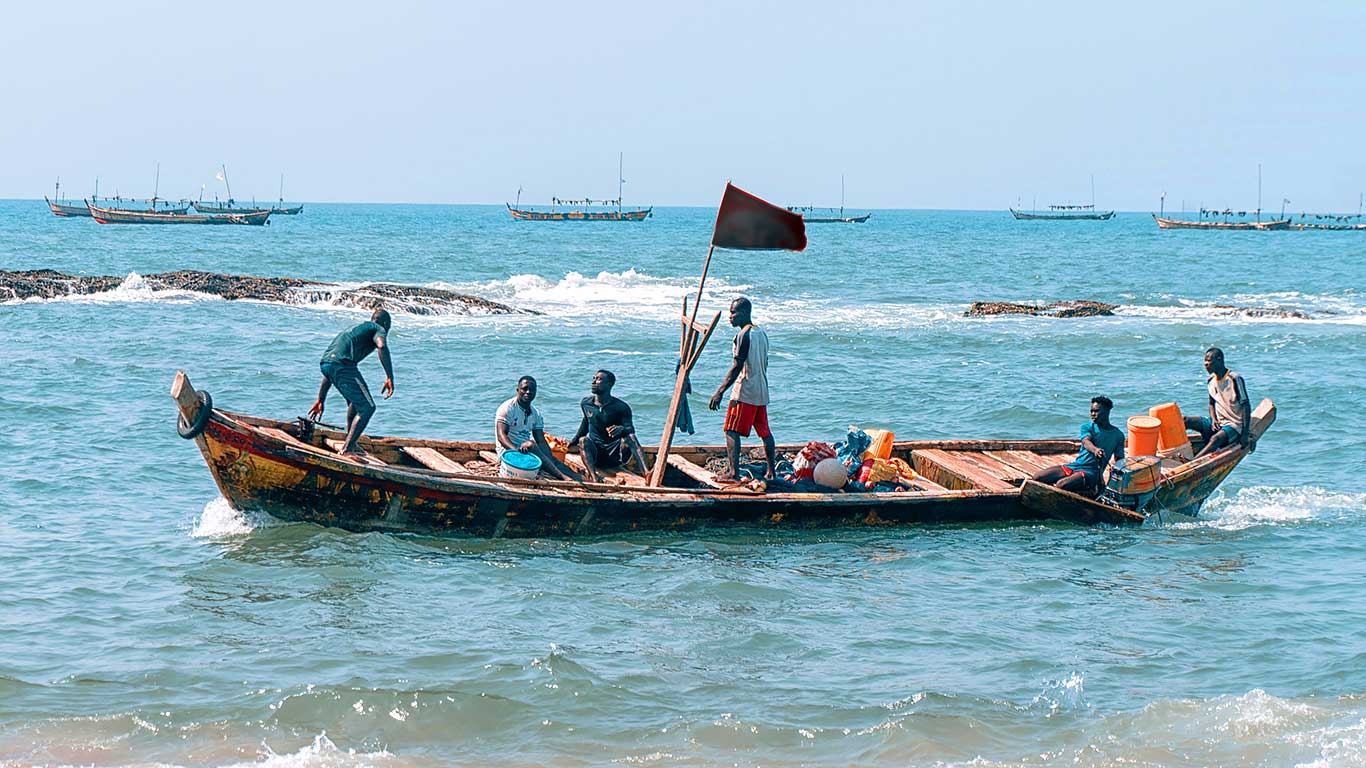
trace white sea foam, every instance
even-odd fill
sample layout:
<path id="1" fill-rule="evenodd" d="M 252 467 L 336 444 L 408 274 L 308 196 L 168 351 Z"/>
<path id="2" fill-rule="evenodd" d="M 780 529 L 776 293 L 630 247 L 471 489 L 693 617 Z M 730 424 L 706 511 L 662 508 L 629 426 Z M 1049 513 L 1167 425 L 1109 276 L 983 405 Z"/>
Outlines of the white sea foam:
<path id="1" fill-rule="evenodd" d="M 1241 489 L 1231 496 L 1221 490 L 1212 495 L 1202 509 L 1199 522 L 1178 524 L 1174 527 L 1211 527 L 1226 530 L 1238 530 L 1261 525 L 1284 525 L 1309 520 L 1330 520 L 1366 514 L 1366 494 L 1341 493 L 1311 486 L 1291 487 L 1254 486 Z"/>
<path id="2" fill-rule="evenodd" d="M 1073 712 L 1088 709 L 1090 705 L 1086 701 L 1084 690 L 1085 675 L 1075 671 L 1063 679 L 1046 681 L 1042 692 L 1036 696 L 1031 703 L 1031 707 L 1046 709 L 1048 718 L 1063 712 Z"/>
<path id="3" fill-rule="evenodd" d="M 226 499 L 220 496 L 205 504 L 202 512 L 195 522 L 191 534 L 194 538 L 221 538 L 245 535 L 250 533 L 258 527 L 257 523 L 242 512 L 232 507 Z"/>
<path id="4" fill-rule="evenodd" d="M 1209 321 L 1272 324 L 1296 323 L 1350 325 L 1366 325 L 1366 301 L 1354 292 L 1333 295 L 1307 294 L 1295 291 L 1237 294 L 1212 300 L 1198 300 L 1167 295 L 1157 298 L 1171 304 L 1124 304 L 1116 310 L 1117 316 L 1183 322 L 1204 322 Z"/>
<path id="5" fill-rule="evenodd" d="M 337 747 L 324 733 L 314 738 L 313 743 L 292 753 L 278 754 L 267 748 L 264 760 L 232 764 L 232 768 L 358 768 L 365 767 L 386 768 L 390 766 L 406 766 L 415 764 L 386 751 L 360 753 L 351 749 L 344 750 Z"/>

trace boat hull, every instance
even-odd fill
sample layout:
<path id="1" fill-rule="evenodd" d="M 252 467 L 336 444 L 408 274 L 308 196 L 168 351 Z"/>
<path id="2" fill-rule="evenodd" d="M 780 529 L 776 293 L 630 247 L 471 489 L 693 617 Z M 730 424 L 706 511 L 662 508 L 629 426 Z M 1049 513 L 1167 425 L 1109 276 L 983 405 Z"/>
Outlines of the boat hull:
<path id="1" fill-rule="evenodd" d="M 803 222 L 808 224 L 825 223 L 864 223 L 870 218 L 871 214 L 866 214 L 861 216 L 837 217 L 814 217 L 810 218 L 803 216 Z"/>
<path id="2" fill-rule="evenodd" d="M 55 202 L 45 197 L 45 200 L 50 210 L 55 216 L 64 218 L 73 217 L 91 217 L 91 212 L 83 205 L 79 206 L 63 204 L 58 202 Z"/>
<path id="3" fill-rule="evenodd" d="M 100 224 L 147 224 L 164 225 L 175 224 L 264 226 L 272 213 L 268 210 L 245 214 L 205 215 L 196 215 L 184 213 L 149 212 L 138 212 L 104 208 L 90 205 L 89 210 L 91 216 Z"/>
<path id="4" fill-rule="evenodd" d="M 313 426 L 305 435 L 297 424 L 249 417 L 214 409 L 194 439 L 222 495 L 237 509 L 264 511 L 283 520 L 313 523 L 356 531 L 384 530 L 422 534 L 491 537 L 585 536 L 647 531 L 674 531 L 725 525 L 804 529 L 921 524 L 959 524 L 1056 519 L 1093 523 L 1141 522 L 1086 515 L 1071 508 L 1054 509 L 1022 504 L 1020 489 L 1032 472 L 1076 455 L 1076 440 L 899 442 L 893 449 L 913 462 L 919 476 L 917 490 L 890 493 L 758 492 L 745 488 L 686 486 L 693 474 L 680 472 L 671 459 L 663 488 L 505 478 L 473 474 L 452 460 L 445 471 L 397 463 L 397 459 L 418 449 L 450 456 L 488 454 L 491 444 L 376 437 L 362 439 L 372 458 L 363 461 L 340 456 L 321 446 L 340 443 L 341 432 Z M 1196 462 L 1160 496 L 1164 512 L 1193 514 L 1242 457 L 1227 449 L 1198 467 Z M 200 407 L 186 379 L 179 375 L 174 392 L 184 424 L 194 423 Z M 724 451 L 719 447 L 680 447 L 672 456 L 701 464 Z M 1027 462 L 1011 468 L 1002 463 L 1012 456 Z"/>
<path id="5" fill-rule="evenodd" d="M 1114 215 L 1115 211 L 1069 214 L 1043 214 L 1018 211 L 1012 208 L 1010 212 L 1016 220 L 1039 220 L 1060 221 L 1083 220 L 1110 220 Z"/>
<path id="6" fill-rule="evenodd" d="M 1262 222 L 1235 222 L 1195 221 L 1171 219 L 1154 215 L 1153 218 L 1161 229 L 1233 230 L 1264 231 L 1287 230 L 1292 226 L 1289 219 Z"/>
<path id="7" fill-rule="evenodd" d="M 265 212 L 275 215 L 297 215 L 301 213 L 303 206 L 287 207 L 245 207 L 213 204 L 209 203 L 193 202 L 193 206 L 198 213 L 205 214 L 259 214 Z"/>
<path id="8" fill-rule="evenodd" d="M 643 221 L 652 215 L 652 208 L 624 211 L 568 211 L 558 212 L 536 211 L 514 208 L 509 205 L 508 209 L 511 215 L 515 220 L 526 221 L 627 221 L 636 222 Z"/>

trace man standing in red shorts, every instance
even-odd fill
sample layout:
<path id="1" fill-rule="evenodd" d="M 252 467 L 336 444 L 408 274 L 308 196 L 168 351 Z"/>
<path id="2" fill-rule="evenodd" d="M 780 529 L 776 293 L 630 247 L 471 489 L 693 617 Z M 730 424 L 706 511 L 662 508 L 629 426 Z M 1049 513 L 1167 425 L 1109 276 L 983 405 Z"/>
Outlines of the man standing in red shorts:
<path id="1" fill-rule="evenodd" d="M 751 322 L 752 304 L 746 297 L 734 299 L 729 308 L 729 320 L 731 325 L 740 329 L 733 342 L 733 360 L 722 383 L 710 400 L 709 409 L 717 410 L 727 389 L 731 388 L 724 426 L 728 453 L 728 476 L 717 476 L 721 480 L 738 480 L 741 438 L 749 436 L 752 430 L 762 439 L 767 462 L 766 480 L 775 477 L 776 447 L 768 422 L 767 411 L 769 392 L 766 373 L 768 361 L 769 342 L 765 331 Z"/>

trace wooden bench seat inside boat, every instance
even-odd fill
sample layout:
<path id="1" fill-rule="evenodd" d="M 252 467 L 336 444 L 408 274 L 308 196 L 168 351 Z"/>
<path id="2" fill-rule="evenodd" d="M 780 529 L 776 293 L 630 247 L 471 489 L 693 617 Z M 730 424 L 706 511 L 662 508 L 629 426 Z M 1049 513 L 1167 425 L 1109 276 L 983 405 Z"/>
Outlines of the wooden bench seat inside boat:
<path id="1" fill-rule="evenodd" d="M 1032 452 L 1010 451 L 950 450 L 929 448 L 912 450 L 912 464 L 917 474 L 930 481 L 951 490 L 982 490 L 998 492 L 1013 492 L 1036 471 L 1043 468 L 1048 460 L 1036 454 L 1031 458 L 1010 454 L 1023 454 Z"/>
<path id="2" fill-rule="evenodd" d="M 403 446 L 400 451 L 407 456 L 426 468 L 450 474 L 464 475 L 468 476 L 473 474 L 461 464 L 447 457 L 435 448 L 412 446 Z"/>

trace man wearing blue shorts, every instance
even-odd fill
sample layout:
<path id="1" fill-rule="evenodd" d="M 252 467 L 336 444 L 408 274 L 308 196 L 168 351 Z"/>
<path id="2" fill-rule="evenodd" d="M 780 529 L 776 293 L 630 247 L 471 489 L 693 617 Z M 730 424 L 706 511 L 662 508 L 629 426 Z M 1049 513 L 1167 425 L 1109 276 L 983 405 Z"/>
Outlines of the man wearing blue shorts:
<path id="1" fill-rule="evenodd" d="M 1101 489 L 1104 469 L 1113 460 L 1123 459 L 1125 455 L 1124 445 L 1125 439 L 1124 433 L 1110 423 L 1109 418 L 1114 403 L 1107 397 L 1098 396 L 1091 399 L 1090 420 L 1080 427 L 1081 447 L 1077 458 L 1069 463 L 1045 469 L 1035 474 L 1032 479 L 1058 488 L 1089 497 L 1098 496 Z"/>
<path id="2" fill-rule="evenodd" d="M 357 455 L 363 453 L 356 443 L 375 411 L 375 405 L 357 365 L 377 349 L 386 377 L 381 390 L 385 400 L 392 396 L 394 389 L 393 374 L 387 337 L 392 321 L 389 313 L 382 309 L 375 309 L 370 319 L 338 334 L 327 348 L 320 362 L 322 377 L 317 399 L 309 411 L 309 418 L 316 421 L 323 416 L 326 396 L 330 388 L 335 387 L 348 403 L 346 440 L 339 452 L 343 455 Z"/>
<path id="3" fill-rule="evenodd" d="M 1250 433 L 1250 400 L 1244 381 L 1240 374 L 1227 369 L 1222 349 L 1213 346 L 1204 355 L 1204 366 L 1209 375 L 1207 382 L 1208 402 L 1208 417 L 1185 417 L 1185 425 L 1187 429 L 1198 431 L 1206 441 L 1196 459 L 1227 446 L 1238 444 L 1250 452 L 1255 450 L 1255 442 Z"/>

